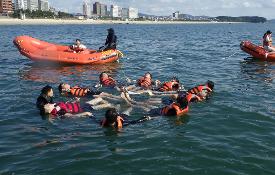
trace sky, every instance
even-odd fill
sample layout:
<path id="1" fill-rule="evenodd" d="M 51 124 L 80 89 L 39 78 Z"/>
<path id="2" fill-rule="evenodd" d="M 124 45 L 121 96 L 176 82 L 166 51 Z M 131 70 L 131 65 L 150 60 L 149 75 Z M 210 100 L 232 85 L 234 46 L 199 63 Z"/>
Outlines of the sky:
<path id="1" fill-rule="evenodd" d="M 259 16 L 264 17 L 268 19 L 275 19 L 275 0 L 97 0 L 97 1 L 108 5 L 108 9 L 110 4 L 118 5 L 122 7 L 133 7 L 138 8 L 140 13 L 150 14 L 155 15 L 171 15 L 174 11 L 179 11 L 180 13 L 193 15 L 197 16 L 204 15 L 213 17 L 220 16 Z M 83 0 L 49 0 L 51 6 L 64 11 L 72 13 L 78 12 L 82 13 L 82 6 Z M 97 2 L 94 0 L 85 0 L 92 3 Z"/>

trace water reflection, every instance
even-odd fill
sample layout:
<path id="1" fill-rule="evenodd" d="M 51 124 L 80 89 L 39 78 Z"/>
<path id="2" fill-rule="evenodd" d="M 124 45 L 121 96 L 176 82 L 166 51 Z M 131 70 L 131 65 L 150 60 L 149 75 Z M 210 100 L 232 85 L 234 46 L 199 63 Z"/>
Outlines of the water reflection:
<path id="1" fill-rule="evenodd" d="M 253 79 L 265 82 L 269 84 L 272 84 L 274 80 L 275 76 L 275 62 L 266 62 L 252 59 L 248 58 L 245 58 L 245 60 L 239 64 L 241 64 L 241 71 L 244 76 L 249 79 Z"/>
<path id="2" fill-rule="evenodd" d="M 19 75 L 20 79 L 34 81 L 39 82 L 58 83 L 65 77 L 69 77 L 73 79 L 77 79 L 79 83 L 82 80 L 98 80 L 98 76 L 101 72 L 106 71 L 114 75 L 117 74 L 118 69 L 122 67 L 120 63 L 113 63 L 102 65 L 48 65 L 50 64 L 45 65 L 38 63 L 31 63 L 23 68 L 19 71 Z"/>

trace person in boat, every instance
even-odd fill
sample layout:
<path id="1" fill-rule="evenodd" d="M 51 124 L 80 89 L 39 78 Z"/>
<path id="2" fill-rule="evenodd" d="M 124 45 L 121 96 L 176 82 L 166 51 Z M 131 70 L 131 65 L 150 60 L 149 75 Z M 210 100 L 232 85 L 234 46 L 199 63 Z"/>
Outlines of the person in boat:
<path id="1" fill-rule="evenodd" d="M 63 103 L 65 102 L 60 102 L 58 103 L 48 103 L 43 106 L 43 114 L 46 115 L 50 115 L 50 118 L 56 118 L 61 117 L 59 118 L 70 117 L 91 117 L 93 113 L 89 112 L 84 112 L 82 108 L 80 107 L 80 103 L 78 102 L 69 102 Z"/>
<path id="2" fill-rule="evenodd" d="M 269 30 L 264 34 L 263 39 L 263 46 L 266 51 L 271 52 L 275 52 L 275 47 L 272 46 L 272 36 L 271 38 L 272 32 Z"/>
<path id="3" fill-rule="evenodd" d="M 106 31 L 108 31 L 108 33 L 105 43 L 105 45 L 99 48 L 99 51 L 104 51 L 112 49 L 116 49 L 117 41 L 117 36 L 116 36 L 113 28 L 110 28 Z"/>
<path id="4" fill-rule="evenodd" d="M 100 125 L 103 127 L 111 127 L 117 129 L 121 129 L 126 126 L 136 124 L 142 123 L 144 122 L 152 119 L 152 117 L 146 116 L 143 117 L 139 119 L 135 120 L 129 120 L 129 115 L 122 113 L 121 114 L 114 108 L 110 108 L 112 109 L 108 109 L 105 114 L 105 117 L 102 121 L 101 119 Z"/>
<path id="5" fill-rule="evenodd" d="M 100 91 L 94 91 L 88 88 L 81 87 L 77 86 L 71 87 L 69 84 L 65 83 L 61 83 L 58 87 L 58 89 L 60 93 L 60 94 L 65 95 L 69 95 L 77 97 L 89 97 L 95 95 L 97 95 L 101 93 Z"/>
<path id="6" fill-rule="evenodd" d="M 71 44 L 70 49 L 74 51 L 74 53 L 78 53 L 83 51 L 87 49 L 87 47 L 86 46 L 82 44 L 80 39 L 76 39 L 75 42 L 76 43 L 72 45 Z"/>
<path id="7" fill-rule="evenodd" d="M 53 90 L 51 86 L 48 85 L 42 88 L 40 96 L 37 98 L 36 105 L 37 107 L 40 111 L 41 112 L 44 107 L 44 105 L 50 103 L 52 104 L 53 102 L 53 97 L 54 95 Z"/>

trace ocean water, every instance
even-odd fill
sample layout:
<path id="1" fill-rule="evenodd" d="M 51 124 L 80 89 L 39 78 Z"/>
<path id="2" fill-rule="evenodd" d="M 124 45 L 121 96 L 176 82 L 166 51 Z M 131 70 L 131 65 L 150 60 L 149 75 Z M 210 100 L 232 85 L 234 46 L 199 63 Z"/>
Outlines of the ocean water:
<path id="1" fill-rule="evenodd" d="M 242 40 L 250 40 L 260 45 L 262 35 L 266 30 L 275 28 L 275 24 L 189 24 L 187 25 L 62 25 L 30 26 L 26 25 L 0 26 L 1 39 L 0 46 L 0 99 L 1 103 L 0 118 L 0 173 L 5 175 L 14 174 L 103 174 L 209 174 L 214 175 L 226 174 L 243 175 L 274 174 L 275 156 L 275 63 L 253 61 L 239 49 L 239 45 Z M 169 117 L 163 117 L 140 124 L 126 127 L 120 133 L 110 129 L 102 128 L 92 120 L 87 118 L 58 120 L 51 122 L 41 119 L 35 103 L 42 87 L 48 84 L 54 87 L 55 95 L 55 101 L 70 100 L 59 96 L 57 92 L 57 87 L 60 82 L 64 82 L 91 87 L 98 83 L 98 75 L 103 71 L 108 71 L 117 79 L 123 81 L 127 77 L 135 79 L 149 70 L 155 79 L 166 80 L 176 75 L 187 89 L 211 79 L 215 84 L 215 92 L 208 101 L 191 105 L 190 113 L 183 118 Z M 63 44 L 71 44 L 76 38 L 80 38 L 89 48 L 97 48 L 103 44 L 109 27 L 113 27 L 119 39 L 119 48 L 126 56 L 117 63 L 94 66 L 41 66 L 20 55 L 12 42 L 13 38 L 19 35 L 28 35 L 48 41 Z M 136 119 L 144 115 L 143 111 L 134 108 L 130 119 Z M 104 116 L 104 110 L 93 112 L 99 120 Z"/>

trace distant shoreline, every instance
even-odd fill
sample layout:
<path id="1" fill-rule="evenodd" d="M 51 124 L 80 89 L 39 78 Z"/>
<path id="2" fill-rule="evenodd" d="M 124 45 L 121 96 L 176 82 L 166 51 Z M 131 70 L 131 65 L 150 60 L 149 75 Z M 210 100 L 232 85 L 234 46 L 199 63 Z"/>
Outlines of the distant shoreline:
<path id="1" fill-rule="evenodd" d="M 27 19 L 23 20 L 17 19 L 1 19 L 0 17 L 0 25 L 61 25 L 80 24 L 220 24 L 239 23 L 244 23 L 242 22 L 211 22 L 201 21 L 203 22 L 197 21 L 129 21 L 109 20 L 94 20 L 90 19 L 86 20 L 68 19 Z"/>

